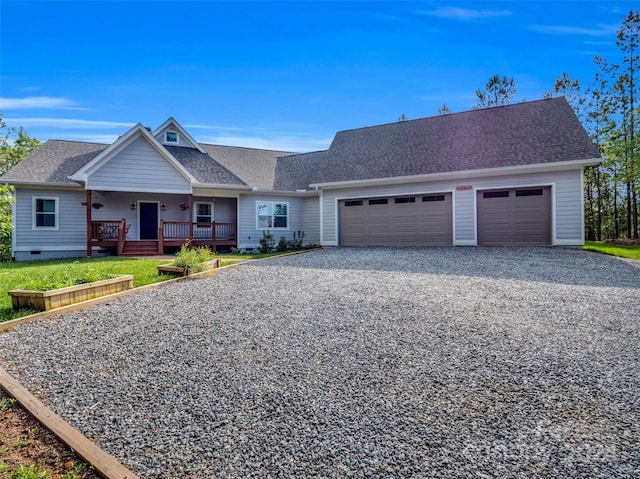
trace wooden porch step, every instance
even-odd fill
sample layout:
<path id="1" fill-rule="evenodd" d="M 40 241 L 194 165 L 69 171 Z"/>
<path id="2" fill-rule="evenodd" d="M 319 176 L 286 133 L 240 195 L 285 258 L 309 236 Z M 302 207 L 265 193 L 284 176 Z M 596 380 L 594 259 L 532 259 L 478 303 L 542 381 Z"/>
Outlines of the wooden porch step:
<path id="1" fill-rule="evenodd" d="M 124 250 L 121 256 L 150 256 L 158 254 L 158 241 L 127 241 L 124 246 Z"/>

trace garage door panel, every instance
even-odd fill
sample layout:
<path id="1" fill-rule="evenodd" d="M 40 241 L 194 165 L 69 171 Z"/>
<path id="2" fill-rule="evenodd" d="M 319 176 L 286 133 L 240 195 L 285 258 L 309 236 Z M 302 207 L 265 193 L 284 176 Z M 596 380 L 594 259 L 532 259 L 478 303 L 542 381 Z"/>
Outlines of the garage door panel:
<path id="1" fill-rule="evenodd" d="M 502 190 L 479 191 L 477 197 L 478 245 L 551 245 L 551 188 L 547 186 L 534 188 L 514 188 Z"/>
<path id="2" fill-rule="evenodd" d="M 358 200 L 343 200 L 339 202 L 340 244 L 347 246 L 390 246 L 394 245 L 407 246 L 452 245 L 452 210 L 451 193 L 440 195 L 444 201 L 423 201 L 421 195 L 386 198 L 387 204 L 380 204 L 381 198 Z M 363 206 L 347 206 L 355 201 L 362 201 Z"/>

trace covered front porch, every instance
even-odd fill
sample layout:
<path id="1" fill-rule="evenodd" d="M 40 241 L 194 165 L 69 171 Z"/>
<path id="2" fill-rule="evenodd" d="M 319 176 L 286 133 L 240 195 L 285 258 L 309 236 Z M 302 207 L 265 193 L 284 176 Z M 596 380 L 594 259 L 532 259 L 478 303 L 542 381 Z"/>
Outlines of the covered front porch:
<path id="1" fill-rule="evenodd" d="M 123 193 L 100 191 L 87 191 L 86 205 L 87 215 L 87 257 L 99 253 L 115 254 L 119 256 L 148 256 L 175 252 L 181 245 L 187 243 L 192 246 L 207 246 L 216 251 L 237 247 L 237 198 L 227 197 L 207 197 L 191 195 L 183 195 Z"/>

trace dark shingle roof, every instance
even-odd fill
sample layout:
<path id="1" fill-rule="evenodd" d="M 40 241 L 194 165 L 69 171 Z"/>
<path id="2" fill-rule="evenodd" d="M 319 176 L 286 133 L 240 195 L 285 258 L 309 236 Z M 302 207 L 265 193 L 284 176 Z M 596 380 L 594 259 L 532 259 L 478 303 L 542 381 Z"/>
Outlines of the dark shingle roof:
<path id="1" fill-rule="evenodd" d="M 179 162 L 201 183 L 228 185 L 238 185 L 247 186 L 245 182 L 218 162 L 212 160 L 210 156 L 202 153 L 194 148 L 188 148 L 172 146 L 164 146 L 173 156 Z"/>
<path id="2" fill-rule="evenodd" d="M 446 115 L 339 132 L 326 152 L 292 156 L 279 160 L 276 187 L 284 189 L 306 188 L 309 184 L 394 177 L 566 161 L 600 158 L 600 154 L 565 99 L 561 97 Z"/>
<path id="3" fill-rule="evenodd" d="M 57 183 L 78 185 L 72 181 L 67 178 L 109 146 L 104 144 L 78 142 L 59 140 L 49 140 L 6 173 L 0 179 L 7 182 Z"/>
<path id="4" fill-rule="evenodd" d="M 284 152 L 212 145 L 200 145 L 210 154 L 204 154 L 193 148 L 164 146 L 199 182 L 206 184 L 249 186 L 256 186 L 260 188 L 274 188 L 275 165 L 278 157 L 291 153 Z M 2 176 L 0 180 L 8 182 L 54 183 L 77 185 L 68 178 L 89 162 L 109 146 L 105 144 L 88 143 L 58 140 L 49 140 Z"/>
<path id="5" fill-rule="evenodd" d="M 247 184 L 258 188 L 271 189 L 275 189 L 275 174 L 277 158 L 293 154 L 289 152 L 287 152 L 215 145 L 200 144 L 210 156 L 240 178 Z"/>
<path id="6" fill-rule="evenodd" d="M 287 152 L 202 144 L 206 155 L 193 148 L 165 147 L 200 183 L 251 186 L 266 189 L 294 190 L 307 188 L 311 184 L 395 177 L 600 158 L 599 154 L 564 97 L 536 101 L 338 132 L 328 150 L 296 155 Z M 3 176 L 0 181 L 75 184 L 67 178 L 94 158 L 110 145 L 56 140 L 49 140 Z"/>

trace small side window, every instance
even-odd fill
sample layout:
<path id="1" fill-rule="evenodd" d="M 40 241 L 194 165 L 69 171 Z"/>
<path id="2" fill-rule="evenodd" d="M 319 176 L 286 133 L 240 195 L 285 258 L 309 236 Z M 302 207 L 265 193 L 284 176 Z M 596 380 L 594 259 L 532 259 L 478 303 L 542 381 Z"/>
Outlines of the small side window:
<path id="1" fill-rule="evenodd" d="M 444 201 L 445 199 L 445 195 L 429 195 L 427 196 L 423 196 L 422 199 L 423 202 Z"/>
<path id="2" fill-rule="evenodd" d="M 173 131 L 167 131 L 165 137 L 165 142 L 168 143 L 178 143 L 178 133 Z"/>
<path id="3" fill-rule="evenodd" d="M 541 189 L 528 189 L 526 190 L 517 190 L 516 193 L 516 197 L 529 196 L 542 196 L 543 194 L 543 190 Z"/>
<path id="4" fill-rule="evenodd" d="M 483 194 L 483 198 L 505 198 L 509 197 L 509 192 L 508 190 L 506 191 L 494 191 L 484 192 Z"/>
<path id="5" fill-rule="evenodd" d="M 415 203 L 415 197 L 404 197 L 400 198 L 396 198 L 394 199 L 394 203 L 398 204 L 411 203 Z"/>

